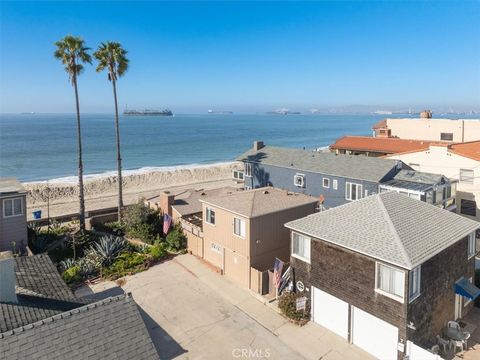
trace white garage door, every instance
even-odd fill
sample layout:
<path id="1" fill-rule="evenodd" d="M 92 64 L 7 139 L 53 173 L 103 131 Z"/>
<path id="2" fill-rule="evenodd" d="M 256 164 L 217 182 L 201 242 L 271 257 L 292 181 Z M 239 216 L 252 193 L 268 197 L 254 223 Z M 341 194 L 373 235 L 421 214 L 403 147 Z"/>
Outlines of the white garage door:
<path id="1" fill-rule="evenodd" d="M 348 310 L 349 304 L 333 296 L 314 287 L 312 287 L 312 294 L 313 298 L 312 303 L 312 315 L 313 321 L 325 327 L 346 339 L 348 339 Z"/>
<path id="2" fill-rule="evenodd" d="M 353 319 L 352 324 L 352 342 L 356 345 L 378 358 L 382 360 L 397 360 L 398 328 L 380 319 L 357 308 L 352 307 L 352 315 Z"/>

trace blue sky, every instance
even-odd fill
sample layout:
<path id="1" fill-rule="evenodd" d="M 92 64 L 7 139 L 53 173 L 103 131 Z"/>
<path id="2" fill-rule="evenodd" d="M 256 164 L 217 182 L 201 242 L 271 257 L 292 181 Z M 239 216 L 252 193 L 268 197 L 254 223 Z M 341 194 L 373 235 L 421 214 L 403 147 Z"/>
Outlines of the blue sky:
<path id="1" fill-rule="evenodd" d="M 480 1 L 470 1 L 324 2 L 193 2 L 101 2 L 0 2 L 0 112 L 74 112 L 73 92 L 60 63 L 53 58 L 54 42 L 67 34 L 81 35 L 93 49 L 102 41 L 111 40 L 120 41 L 129 52 L 131 63 L 129 71 L 119 83 L 119 103 L 133 107 L 168 106 L 179 112 L 202 112 L 209 108 L 239 111 L 254 111 L 279 107 L 302 108 L 352 105 L 453 106 L 478 107 L 480 98 Z M 88 67 L 79 80 L 81 106 L 84 112 L 110 112 L 112 107 L 111 90 L 104 74 L 97 74 L 94 67 Z"/>

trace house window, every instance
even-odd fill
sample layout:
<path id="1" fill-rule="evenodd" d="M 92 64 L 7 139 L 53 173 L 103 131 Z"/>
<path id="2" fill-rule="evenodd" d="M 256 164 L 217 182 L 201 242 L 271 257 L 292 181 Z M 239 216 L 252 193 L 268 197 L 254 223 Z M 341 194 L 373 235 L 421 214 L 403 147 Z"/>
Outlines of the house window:
<path id="1" fill-rule="evenodd" d="M 460 176 L 459 180 L 462 182 L 466 183 L 473 184 L 474 180 L 474 171 L 470 169 L 460 169 Z"/>
<path id="2" fill-rule="evenodd" d="M 333 189 L 336 190 L 338 189 L 338 180 L 334 179 L 332 185 Z"/>
<path id="3" fill-rule="evenodd" d="M 323 178 L 323 187 L 325 188 L 329 188 L 330 186 L 330 179 L 328 178 Z"/>
<path id="4" fill-rule="evenodd" d="M 441 133 L 440 136 L 442 141 L 453 141 L 453 133 Z"/>
<path id="5" fill-rule="evenodd" d="M 403 302 L 404 292 L 404 272 L 401 270 L 399 270 L 381 263 L 377 263 L 376 272 L 376 291 L 383 293 L 387 296 L 391 297 L 395 299 Z"/>
<path id="6" fill-rule="evenodd" d="M 22 198 L 13 198 L 11 199 L 7 199 L 3 200 L 4 217 L 9 217 L 18 216 L 23 214 L 23 205 Z"/>
<path id="7" fill-rule="evenodd" d="M 215 211 L 212 209 L 207 207 L 206 210 L 206 222 L 213 225 L 215 224 Z"/>
<path id="8" fill-rule="evenodd" d="M 294 177 L 294 185 L 298 187 L 304 188 L 305 186 L 305 175 L 303 174 L 296 174 Z"/>
<path id="9" fill-rule="evenodd" d="M 362 185 L 360 184 L 351 183 L 347 182 L 346 185 L 346 200 L 354 201 L 362 198 Z"/>
<path id="10" fill-rule="evenodd" d="M 238 218 L 234 218 L 234 234 L 243 238 L 245 238 L 246 231 L 245 222 L 244 220 Z"/>
<path id="11" fill-rule="evenodd" d="M 471 216 L 476 217 L 476 201 L 464 199 L 461 199 L 460 204 L 460 213 L 464 215 L 468 215 Z"/>
<path id="12" fill-rule="evenodd" d="M 292 256 L 296 257 L 309 263 L 310 261 L 310 249 L 311 239 L 308 237 L 295 232 L 292 232 Z"/>
<path id="13" fill-rule="evenodd" d="M 245 164 L 244 175 L 250 177 L 252 176 L 253 170 L 253 164 L 251 163 L 246 162 Z"/>
<path id="14" fill-rule="evenodd" d="M 468 260 L 476 254 L 476 238 L 475 233 L 471 233 L 468 237 Z"/>
<path id="15" fill-rule="evenodd" d="M 244 179 L 244 171 L 238 170 L 233 170 L 233 179 L 236 180 L 243 181 Z"/>
<path id="16" fill-rule="evenodd" d="M 420 265 L 410 271 L 409 276 L 409 300 L 412 301 L 420 295 L 420 293 L 421 287 L 420 289 L 421 281 L 421 267 Z"/>

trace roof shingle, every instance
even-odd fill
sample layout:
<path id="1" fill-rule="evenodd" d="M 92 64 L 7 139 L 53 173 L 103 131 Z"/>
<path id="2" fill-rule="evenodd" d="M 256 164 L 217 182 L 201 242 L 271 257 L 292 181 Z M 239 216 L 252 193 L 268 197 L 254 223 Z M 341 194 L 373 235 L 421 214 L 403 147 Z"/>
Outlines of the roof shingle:
<path id="1" fill-rule="evenodd" d="M 392 191 L 375 195 L 290 222 L 284 225 L 291 229 L 305 234 L 407 269 L 411 269 L 424 262 L 455 243 L 480 227 L 480 223 L 426 203 Z"/>

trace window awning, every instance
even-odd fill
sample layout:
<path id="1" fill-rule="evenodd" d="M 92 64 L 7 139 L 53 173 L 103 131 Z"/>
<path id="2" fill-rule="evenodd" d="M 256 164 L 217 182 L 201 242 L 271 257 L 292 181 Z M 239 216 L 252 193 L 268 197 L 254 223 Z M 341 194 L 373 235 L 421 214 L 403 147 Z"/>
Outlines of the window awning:
<path id="1" fill-rule="evenodd" d="M 455 283 L 455 293 L 463 296 L 473 300 L 480 296 L 480 289 L 474 285 L 469 281 L 465 278 L 464 278 Z"/>

